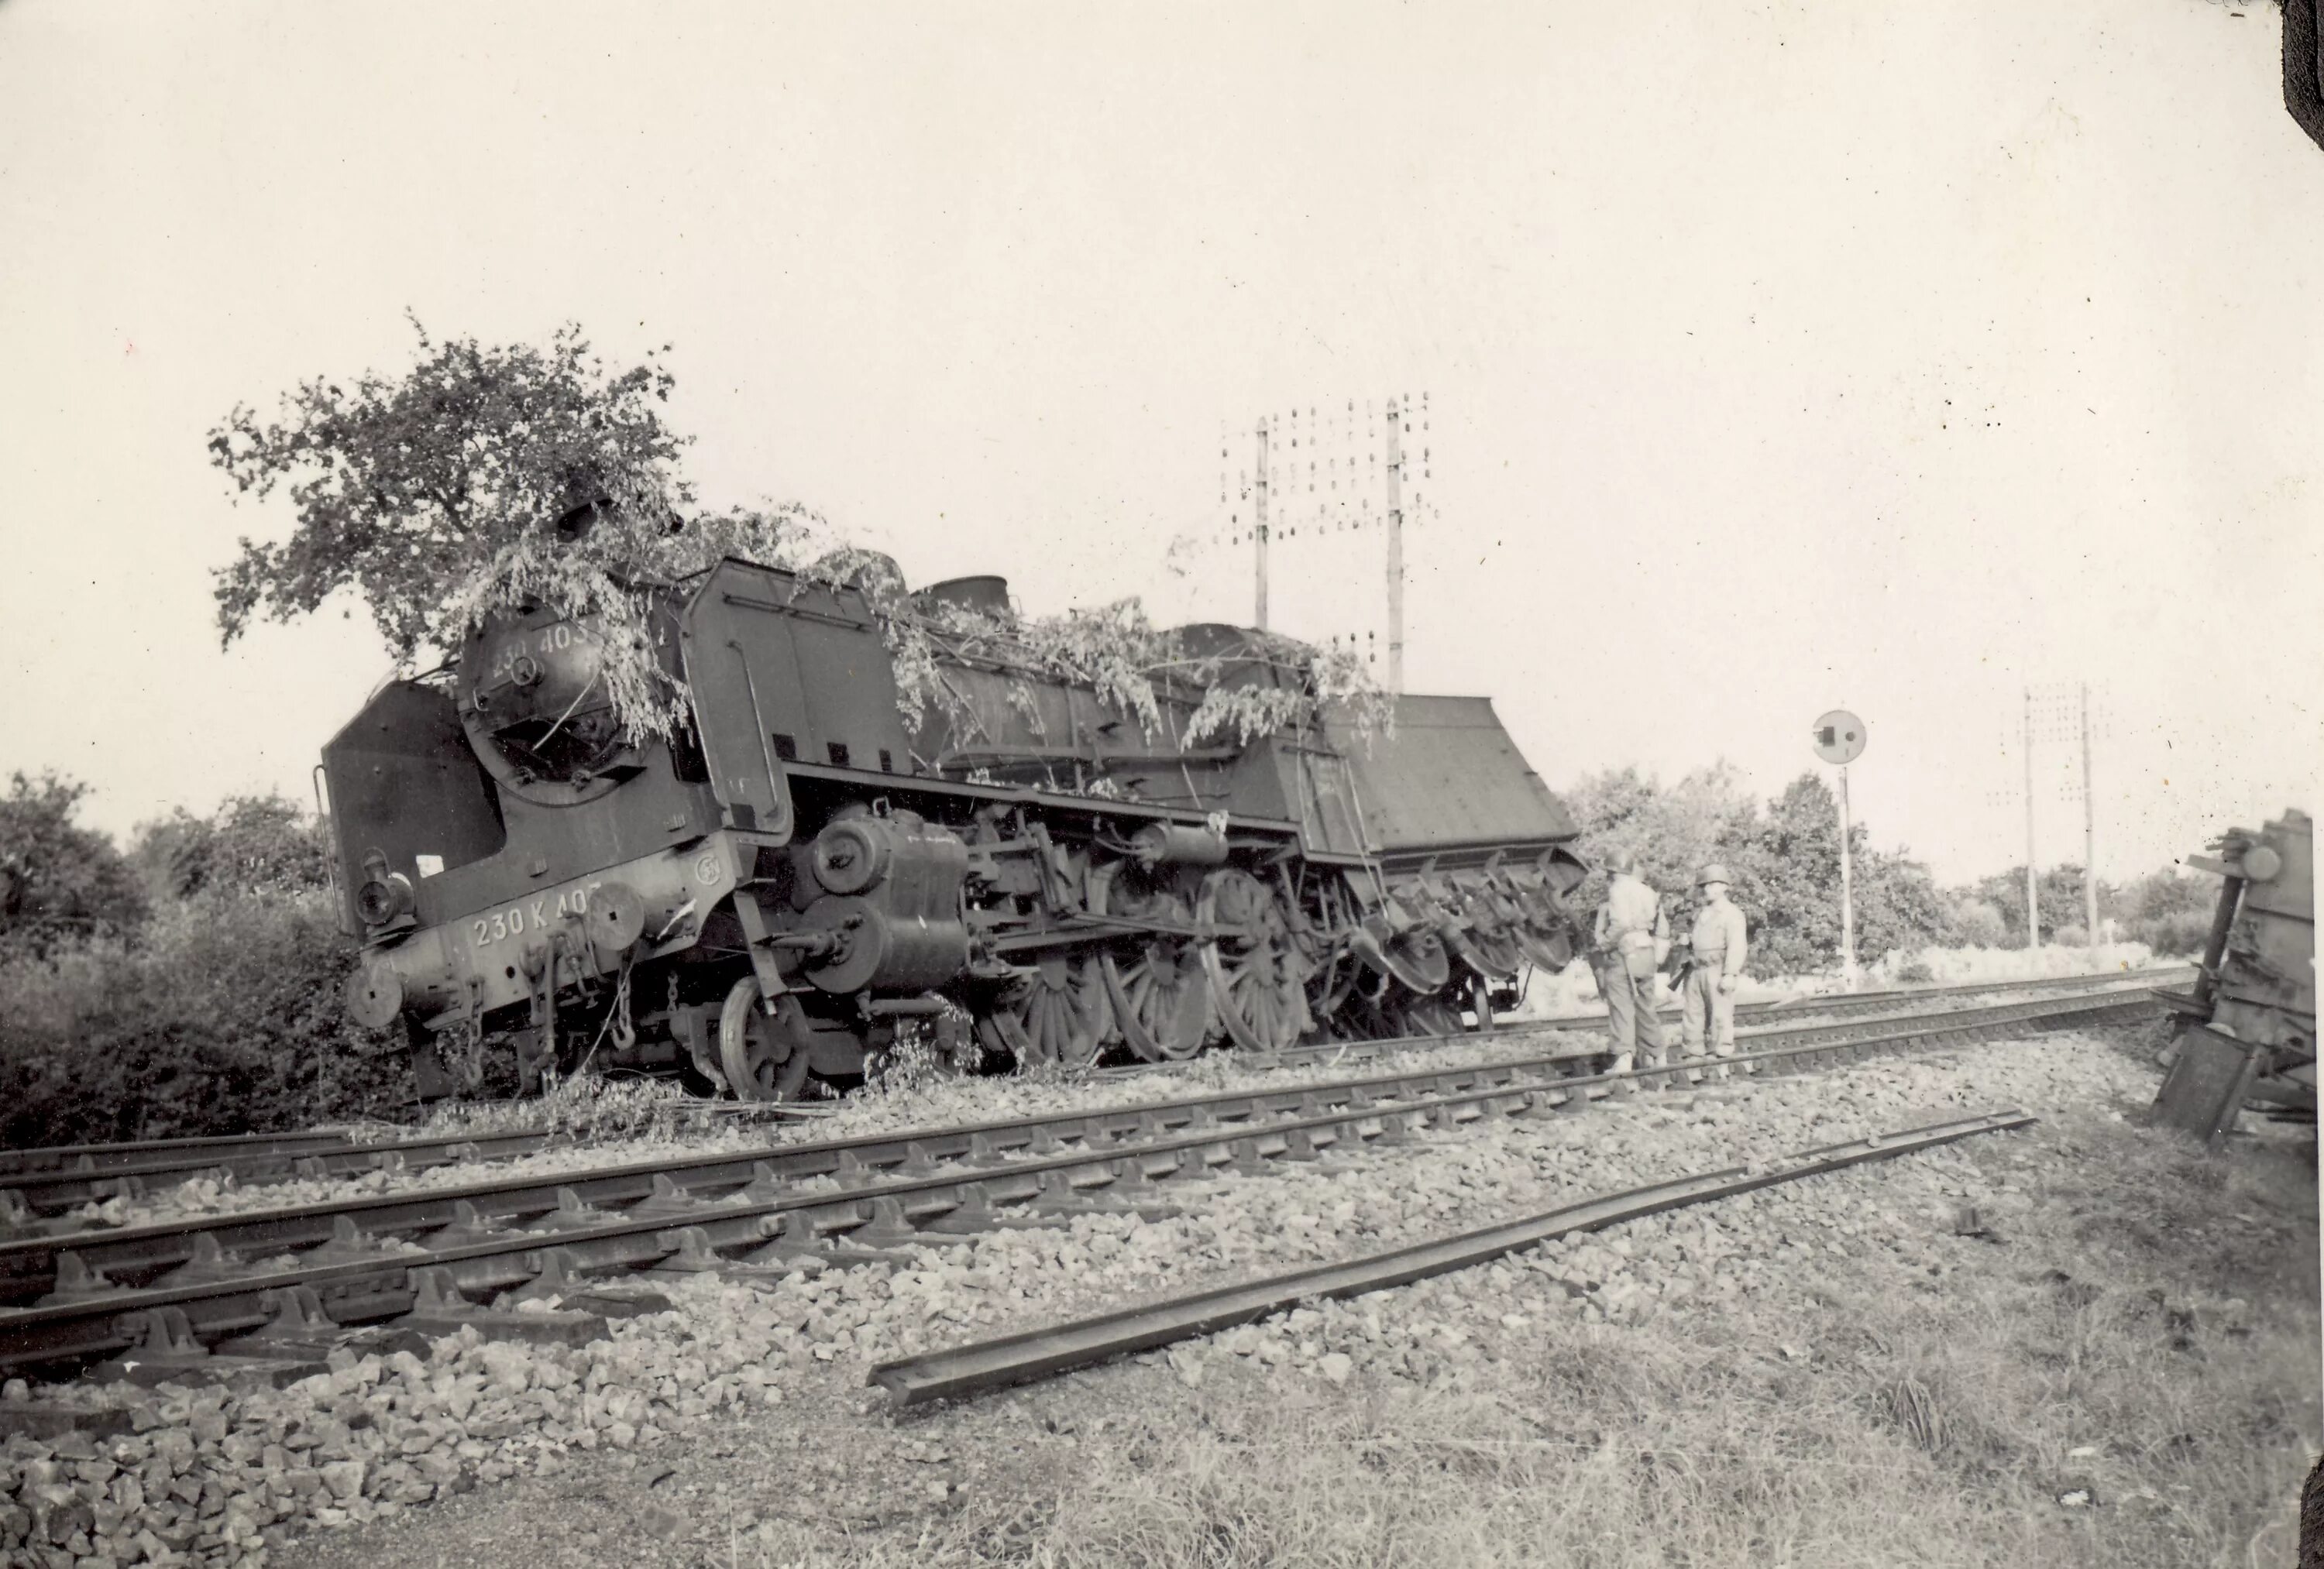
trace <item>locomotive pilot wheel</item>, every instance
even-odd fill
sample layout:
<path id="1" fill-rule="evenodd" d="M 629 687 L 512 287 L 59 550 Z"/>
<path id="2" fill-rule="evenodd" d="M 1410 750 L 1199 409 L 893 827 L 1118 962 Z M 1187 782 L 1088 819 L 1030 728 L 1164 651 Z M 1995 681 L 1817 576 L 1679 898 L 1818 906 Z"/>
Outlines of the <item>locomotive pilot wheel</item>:
<path id="1" fill-rule="evenodd" d="M 761 1005 L 762 993 L 755 974 L 738 978 L 724 1002 L 719 1021 L 718 1038 L 721 1063 L 729 1087 L 739 1099 L 774 1102 L 795 1100 L 804 1085 L 810 1064 L 810 1027 L 798 1001 L 789 996 L 779 997 L 772 1017 Z"/>

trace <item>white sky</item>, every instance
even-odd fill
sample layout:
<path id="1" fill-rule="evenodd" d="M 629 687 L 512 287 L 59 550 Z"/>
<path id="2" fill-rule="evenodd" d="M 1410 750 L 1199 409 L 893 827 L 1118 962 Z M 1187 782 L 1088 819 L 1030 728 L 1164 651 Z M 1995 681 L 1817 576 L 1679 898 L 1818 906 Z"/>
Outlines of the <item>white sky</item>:
<path id="1" fill-rule="evenodd" d="M 1247 616 L 1242 563 L 1174 583 L 1164 550 L 1214 521 L 1220 428 L 1297 404 L 1429 390 L 1438 516 L 1411 559 L 1409 686 L 1488 693 L 1552 784 L 1628 761 L 1671 775 L 1724 756 L 1767 794 L 1806 766 L 1809 720 L 1844 703 L 1869 720 L 1872 748 L 1852 775 L 1858 816 L 1960 879 L 2023 857 L 2010 734 L 2024 682 L 2096 681 L 2114 722 L 2098 752 L 2101 871 L 2126 876 L 2317 794 L 2324 307 L 2311 281 L 2324 223 L 2324 159 L 2281 107 L 2277 12 L 2181 0 L 1314 6 L 147 5 L 0 0 L 0 769 L 54 766 L 94 782 L 104 827 L 272 785 L 302 797 L 319 743 L 360 704 L 384 660 L 362 616 L 267 629 L 221 655 L 207 578 L 243 532 L 284 529 L 288 507 L 234 509 L 202 440 L 237 399 L 266 407 L 299 377 L 409 363 L 408 306 L 438 332 L 535 341 L 576 317 L 618 359 L 668 340 L 706 499 L 798 498 L 899 558 L 911 580 L 1000 571 L 1034 610 L 1146 592 L 1159 615 Z M 2046 800 L 2042 859 L 2080 858 L 2079 810 Z"/>

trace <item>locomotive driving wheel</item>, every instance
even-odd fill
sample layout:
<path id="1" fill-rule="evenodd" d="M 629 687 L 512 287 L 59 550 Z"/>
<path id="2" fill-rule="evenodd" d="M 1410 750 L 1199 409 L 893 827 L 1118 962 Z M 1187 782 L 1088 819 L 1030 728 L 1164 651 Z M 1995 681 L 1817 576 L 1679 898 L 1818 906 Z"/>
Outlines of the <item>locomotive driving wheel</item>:
<path id="1" fill-rule="evenodd" d="M 1310 1025 L 1300 965 L 1287 921 L 1276 895 L 1248 871 L 1224 867 L 1204 876 L 1196 905 L 1196 917 L 1203 925 L 1223 929 L 1216 940 L 1202 945 L 1202 958 L 1220 1021 L 1238 1046 L 1250 1051 L 1271 1051 L 1294 1044 Z"/>
<path id="2" fill-rule="evenodd" d="M 1465 928 L 1459 955 L 1476 970 L 1496 980 L 1513 979 L 1526 960 L 1510 923 L 1487 891 L 1470 885 L 1456 885 L 1458 915 Z"/>
<path id="3" fill-rule="evenodd" d="M 1209 1031 L 1212 1007 L 1204 959 L 1193 937 L 1157 931 L 1141 934 L 1119 949 L 1102 951 L 1097 962 L 1112 1005 L 1114 1020 L 1127 1043 L 1140 1058 L 1152 1061 L 1185 1060 L 1199 1051 Z M 1089 877 L 1089 907 L 1095 916 L 1113 914 L 1178 927 L 1191 927 L 1194 919 L 1192 903 L 1172 887 L 1139 887 L 1117 867 L 1097 868 Z"/>
<path id="4" fill-rule="evenodd" d="M 1059 954 L 1042 955 L 1033 975 L 1003 990 L 975 1023 L 980 1041 L 989 1050 L 1010 1051 L 1021 1065 L 1055 1064 L 1075 1069 L 1093 1061 L 1113 1019 L 1108 986 L 1097 961 L 1087 955 Z"/>
<path id="5" fill-rule="evenodd" d="M 773 1102 L 794 1100 L 803 1087 L 809 1069 L 811 1027 L 796 998 L 787 995 L 779 998 L 772 1016 L 761 1005 L 762 995 L 756 975 L 747 975 L 734 982 L 721 1010 L 718 1031 L 721 1065 L 729 1087 L 738 1099 Z"/>

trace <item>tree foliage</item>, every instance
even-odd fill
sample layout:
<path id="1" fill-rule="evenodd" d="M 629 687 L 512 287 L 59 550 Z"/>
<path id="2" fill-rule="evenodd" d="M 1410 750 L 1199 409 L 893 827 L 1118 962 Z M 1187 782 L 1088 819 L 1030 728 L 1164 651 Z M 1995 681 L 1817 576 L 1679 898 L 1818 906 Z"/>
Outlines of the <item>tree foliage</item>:
<path id="1" fill-rule="evenodd" d="M 577 325 L 559 328 L 547 347 L 484 345 L 472 337 L 436 342 L 414 317 L 420 358 L 409 372 L 395 380 L 368 372 L 343 385 L 318 376 L 285 395 L 272 421 L 238 405 L 208 436 L 211 458 L 242 493 L 262 500 L 286 487 L 298 518 L 291 537 L 278 545 L 241 540 L 238 558 L 217 573 L 218 623 L 228 646 L 260 615 L 283 621 L 314 611 L 341 588 L 355 587 L 397 658 L 457 648 L 469 603 L 447 599 L 447 591 L 505 564 L 511 551 L 545 534 L 576 508 L 613 498 L 650 527 L 665 528 L 693 498 L 678 469 L 684 441 L 662 418 L 673 379 L 654 361 L 616 372 L 596 358 Z"/>
<path id="2" fill-rule="evenodd" d="M 159 905 L 134 944 L 100 936 L 58 947 L 42 959 L 0 954 L 0 1142 L 7 1147 L 307 1127 L 335 1118 L 390 1112 L 412 1094 L 399 1035 L 353 1024 L 339 1000 L 357 950 L 337 931 L 327 898 L 315 893 L 250 895 L 219 890 Z"/>
<path id="3" fill-rule="evenodd" d="M 309 381 L 287 396 L 272 423 L 239 406 L 210 436 L 211 457 L 242 492 L 263 498 L 286 486 L 298 518 L 289 540 L 273 546 L 242 540 L 239 557 L 217 574 L 218 623 L 229 645 L 261 613 L 281 620 L 313 611 L 342 588 L 359 593 L 398 659 L 454 656 L 466 634 L 498 611 L 546 606 L 596 638 L 596 671 L 622 729 L 634 738 L 674 735 L 690 707 L 655 592 L 732 555 L 793 571 L 808 583 L 862 591 L 894 658 L 901 713 L 913 726 L 937 711 L 964 736 L 991 723 L 943 675 L 944 658 L 964 652 L 1015 664 L 1031 675 L 1081 684 L 1152 738 L 1166 728 L 1157 686 L 1202 686 L 1222 670 L 1150 626 L 1136 600 L 1044 619 L 913 601 L 891 560 L 835 541 L 826 522 L 801 505 L 700 514 L 679 463 L 687 443 L 662 417 L 674 380 L 657 362 L 612 371 L 592 353 L 578 326 L 561 328 L 546 349 L 433 341 L 415 321 L 421 357 L 405 376 Z M 1187 747 L 1231 731 L 1241 740 L 1310 720 L 1319 704 L 1350 704 L 1365 735 L 1383 721 L 1388 703 L 1353 655 L 1271 638 L 1265 651 L 1288 682 L 1223 684 L 1201 693 L 1177 740 Z"/>
<path id="4" fill-rule="evenodd" d="M 1586 776 L 1564 794 L 1582 829 L 1577 850 L 1594 869 L 1578 895 L 1585 909 L 1602 899 L 1606 870 L 1626 851 L 1637 853 L 1646 880 L 1663 893 L 1675 933 L 1699 905 L 1692 881 L 1706 860 L 1724 861 L 1732 874 L 1731 895 L 1749 925 L 1751 974 L 1763 977 L 1827 970 L 1837 966 L 1840 949 L 1839 837 L 1836 801 L 1819 775 L 1804 774 L 1764 804 L 1751 797 L 1734 770 L 1724 764 L 1691 773 L 1671 786 L 1630 767 Z M 2026 943 L 2024 868 L 1997 872 L 1963 887 L 1941 889 L 1927 867 L 1903 851 L 1877 847 L 1866 822 L 1851 823 L 1851 861 L 1858 959 L 1868 966 L 1892 953 L 1929 946 L 2022 947 Z M 2098 913 L 2116 923 L 2116 935 L 2169 955 L 2200 951 L 2220 890 L 2216 878 L 2164 869 L 2118 888 L 2099 881 Z M 2086 941 L 2082 867 L 2069 863 L 2045 869 L 2035 880 L 2044 942 L 2073 947 Z"/>
<path id="5" fill-rule="evenodd" d="M 1745 913 L 1750 936 L 1749 970 L 1760 976 L 1816 971 L 1837 965 L 1840 949 L 1839 837 L 1836 802 L 1820 778 L 1805 774 L 1764 806 L 1749 794 L 1734 768 L 1725 764 L 1691 773 L 1669 787 L 1631 767 L 1586 777 L 1565 795 L 1582 828 L 1579 853 L 1596 868 L 1580 894 L 1585 906 L 1602 896 L 1604 871 L 1624 851 L 1638 854 L 1645 879 L 1663 893 L 1676 932 L 1701 904 L 1694 878 L 1710 860 L 1724 862 L 1732 876 L 1731 896 Z M 1867 825 L 1852 824 L 1851 845 L 1858 959 L 1868 965 L 1893 950 L 1941 940 L 1946 922 L 1943 900 L 1927 867 L 1905 855 L 1875 849 Z"/>
<path id="6" fill-rule="evenodd" d="M 232 796 L 208 817 L 198 817 L 179 807 L 168 818 L 141 825 L 133 840 L 128 858 L 160 897 L 184 899 L 207 892 L 247 895 L 293 894 L 328 886 L 328 851 L 320 827 L 299 805 L 276 793 L 263 796 Z"/>
<path id="7" fill-rule="evenodd" d="M 337 930 L 318 821 L 281 795 L 233 798 L 206 817 L 181 811 L 139 828 L 127 858 L 68 821 L 80 786 L 19 782 L 16 797 L 37 797 L 45 840 L 82 836 L 78 849 L 117 892 L 115 919 L 50 931 L 42 943 L 0 943 L 0 1142 L 8 1146 L 252 1131 L 390 1110 L 411 1094 L 398 1033 L 365 1030 L 347 1020 L 340 999 L 359 950 Z M 0 805 L 0 823 L 14 824 L 27 814 L 16 799 Z"/>
<path id="8" fill-rule="evenodd" d="M 1701 867 L 1710 860 L 1732 854 L 1751 839 L 1757 823 L 1757 805 L 1744 788 L 1739 773 L 1724 762 L 1689 773 L 1670 787 L 1630 766 L 1584 777 L 1564 794 L 1565 802 L 1582 829 L 1576 850 L 1593 871 L 1576 895 L 1585 909 L 1602 900 L 1607 876 L 1623 855 L 1637 855 L 1645 881 L 1665 894 L 1674 922 L 1681 901 L 1669 895 L 1687 895 Z"/>
<path id="9" fill-rule="evenodd" d="M 48 771 L 34 779 L 16 771 L 0 802 L 0 947 L 44 947 L 64 934 L 117 931 L 134 926 L 145 914 L 146 903 L 134 870 L 106 834 L 80 826 L 75 820 L 90 786 Z"/>

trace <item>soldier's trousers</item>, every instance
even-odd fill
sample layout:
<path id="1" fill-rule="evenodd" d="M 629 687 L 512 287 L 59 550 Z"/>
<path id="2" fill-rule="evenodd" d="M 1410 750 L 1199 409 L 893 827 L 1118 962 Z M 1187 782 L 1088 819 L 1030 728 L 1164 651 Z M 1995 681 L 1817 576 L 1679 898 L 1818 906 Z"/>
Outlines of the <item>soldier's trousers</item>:
<path id="1" fill-rule="evenodd" d="M 1662 1021 L 1655 1006 L 1652 972 L 1643 979 L 1636 978 L 1618 957 L 1600 968 L 1598 977 L 1608 1005 L 1609 1029 L 1615 1042 L 1615 1071 L 1625 1071 L 1634 1067 L 1633 1055 L 1643 1048 L 1638 1067 L 1655 1068 L 1665 1064 L 1666 1046 Z"/>
<path id="2" fill-rule="evenodd" d="M 1736 1051 L 1732 995 L 1719 990 L 1716 964 L 1699 964 L 1690 974 L 1682 993 L 1683 1022 L 1686 1055 L 1692 1059 L 1731 1058 Z M 1728 1078 L 1728 1067 L 1722 1062 L 1705 1075 L 1721 1079 Z"/>

